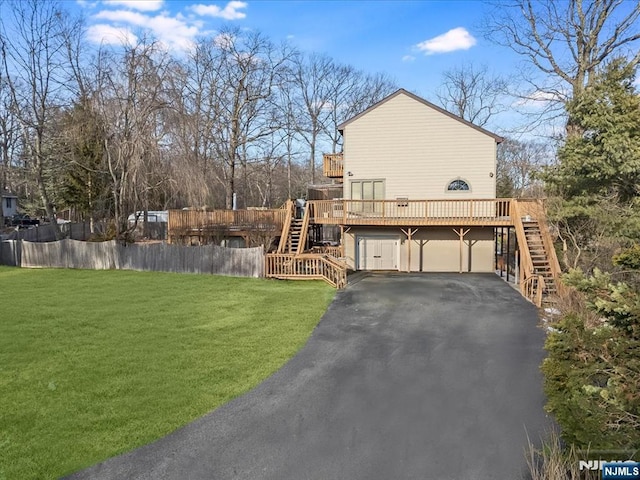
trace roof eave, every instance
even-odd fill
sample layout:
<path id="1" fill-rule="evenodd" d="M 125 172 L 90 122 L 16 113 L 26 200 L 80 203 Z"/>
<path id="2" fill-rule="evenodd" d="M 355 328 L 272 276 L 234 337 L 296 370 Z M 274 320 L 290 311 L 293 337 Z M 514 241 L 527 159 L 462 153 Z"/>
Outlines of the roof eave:
<path id="1" fill-rule="evenodd" d="M 404 89 L 400 89 L 376 103 L 359 114 L 339 124 L 337 128 L 340 134 L 344 136 L 344 128 L 351 123 L 383 104 L 401 94 L 404 94 L 425 105 L 482 133 L 493 138 L 498 145 L 503 142 L 504 138 L 498 135 L 472 123 L 426 100 Z"/>

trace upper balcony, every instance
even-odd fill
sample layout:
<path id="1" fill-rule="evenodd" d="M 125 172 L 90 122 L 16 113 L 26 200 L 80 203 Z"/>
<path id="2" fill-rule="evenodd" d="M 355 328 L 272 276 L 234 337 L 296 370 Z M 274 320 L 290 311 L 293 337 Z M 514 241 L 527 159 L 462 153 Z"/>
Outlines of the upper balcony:
<path id="1" fill-rule="evenodd" d="M 331 154 L 323 154 L 323 175 L 329 178 L 343 179 L 343 153 L 333 153 Z"/>

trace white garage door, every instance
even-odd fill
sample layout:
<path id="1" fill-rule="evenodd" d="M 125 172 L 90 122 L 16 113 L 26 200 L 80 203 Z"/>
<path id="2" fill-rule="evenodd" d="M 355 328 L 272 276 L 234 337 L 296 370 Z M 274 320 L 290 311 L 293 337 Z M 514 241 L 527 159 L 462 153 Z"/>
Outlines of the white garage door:
<path id="1" fill-rule="evenodd" d="M 399 238 L 394 237 L 366 236 L 358 237 L 358 270 L 398 270 Z"/>

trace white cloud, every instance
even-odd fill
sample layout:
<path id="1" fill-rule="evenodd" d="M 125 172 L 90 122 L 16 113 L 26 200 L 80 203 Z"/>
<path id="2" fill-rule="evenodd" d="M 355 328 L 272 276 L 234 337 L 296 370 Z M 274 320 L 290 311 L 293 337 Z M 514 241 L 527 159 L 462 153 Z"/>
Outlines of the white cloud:
<path id="1" fill-rule="evenodd" d="M 559 92 L 552 92 L 537 90 L 519 99 L 513 103 L 513 107 L 523 107 L 542 108 L 553 102 L 563 102 L 567 100 L 567 96 Z"/>
<path id="2" fill-rule="evenodd" d="M 142 11 L 155 11 L 160 10 L 163 6 L 165 0 L 103 0 L 103 4 L 110 6 L 126 7 L 127 8 Z"/>
<path id="3" fill-rule="evenodd" d="M 98 19 L 114 22 L 118 26 L 123 24 L 149 30 L 153 35 L 156 38 L 170 49 L 176 49 L 185 50 L 192 47 L 196 36 L 201 33 L 199 29 L 201 22 L 196 22 L 188 23 L 186 19 L 180 15 L 173 17 L 169 16 L 165 13 L 154 15 L 144 14 L 127 10 L 104 10 L 97 13 L 94 17 Z"/>
<path id="4" fill-rule="evenodd" d="M 138 26 L 144 26 L 150 17 L 140 13 L 127 10 L 104 10 L 97 13 L 94 17 L 98 19 L 109 20 L 115 22 L 120 22 L 129 23 Z"/>
<path id="5" fill-rule="evenodd" d="M 414 56 L 410 55 L 406 55 L 402 57 L 402 61 L 405 62 L 411 62 L 415 60 L 416 58 Z"/>
<path id="6" fill-rule="evenodd" d="M 234 20 L 246 18 L 246 13 L 238 11 L 247 7 L 247 2 L 234 0 L 227 3 L 227 5 L 223 8 L 213 4 L 209 5 L 199 4 L 189 7 L 192 11 L 201 16 L 209 16 L 222 18 L 228 20 Z"/>
<path id="7" fill-rule="evenodd" d="M 474 46 L 477 42 L 475 38 L 463 27 L 457 27 L 443 34 L 417 44 L 416 48 L 428 55 L 440 53 L 446 53 L 461 50 L 466 50 Z"/>
<path id="8" fill-rule="evenodd" d="M 90 2 L 86 0 L 76 0 L 76 3 L 82 8 L 92 8 L 96 7 L 98 3 L 97 1 L 91 2 Z"/>
<path id="9" fill-rule="evenodd" d="M 96 24 L 87 28 L 87 38 L 94 43 L 105 44 L 115 44 L 120 45 L 129 44 L 133 44 L 137 41 L 137 37 L 127 28 L 120 28 L 105 24 Z"/>

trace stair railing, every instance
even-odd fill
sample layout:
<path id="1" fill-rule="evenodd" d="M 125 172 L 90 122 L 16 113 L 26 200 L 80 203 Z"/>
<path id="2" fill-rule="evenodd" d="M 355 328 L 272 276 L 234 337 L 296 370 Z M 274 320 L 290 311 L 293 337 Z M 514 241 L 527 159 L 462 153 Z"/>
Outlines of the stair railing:
<path id="1" fill-rule="evenodd" d="M 513 203 L 514 224 L 518 241 L 520 252 L 520 278 L 521 290 L 524 295 L 524 291 L 522 289 L 525 281 L 534 274 L 534 270 L 533 263 L 522 220 L 522 213 L 519 201 L 515 200 Z"/>
<path id="2" fill-rule="evenodd" d="M 300 254 L 304 252 L 307 240 L 310 220 L 310 211 L 312 206 L 306 203 L 304 210 L 302 227 L 301 228 L 297 250 L 295 253 Z"/>
<path id="3" fill-rule="evenodd" d="M 539 308 L 542 306 L 542 295 L 545 288 L 545 283 L 544 279 L 542 275 L 530 275 L 521 285 L 521 292 L 523 296 L 528 299 L 533 303 Z"/>
<path id="4" fill-rule="evenodd" d="M 282 254 L 287 246 L 291 224 L 292 219 L 295 214 L 295 203 L 291 200 L 287 200 L 284 207 L 287 211 L 283 224 L 279 243 L 277 253 Z"/>
<path id="5" fill-rule="evenodd" d="M 536 203 L 536 212 L 535 210 L 536 219 L 538 223 L 544 248 L 548 258 L 548 262 L 554 279 L 559 279 L 561 272 L 559 263 L 547 221 L 544 206 L 544 200 L 538 199 Z"/>
<path id="6" fill-rule="evenodd" d="M 321 279 L 328 283 L 336 288 L 344 288 L 346 285 L 346 265 L 327 255 L 317 254 L 286 254 L 267 254 L 265 257 L 265 277 L 270 278 L 293 279 Z"/>
<path id="7" fill-rule="evenodd" d="M 542 301 L 542 294 L 546 286 L 543 277 L 535 272 L 522 220 L 523 212 L 519 201 L 514 201 L 515 212 L 514 223 L 515 227 L 521 254 L 521 271 L 520 275 L 521 281 L 520 289 L 522 294 L 540 308 Z M 529 200 L 526 205 L 527 214 L 537 223 L 540 235 L 552 276 L 555 281 L 556 287 L 559 291 L 563 288 L 559 279 L 561 272 L 557 257 L 546 219 L 543 201 L 539 199 L 532 202 Z"/>

